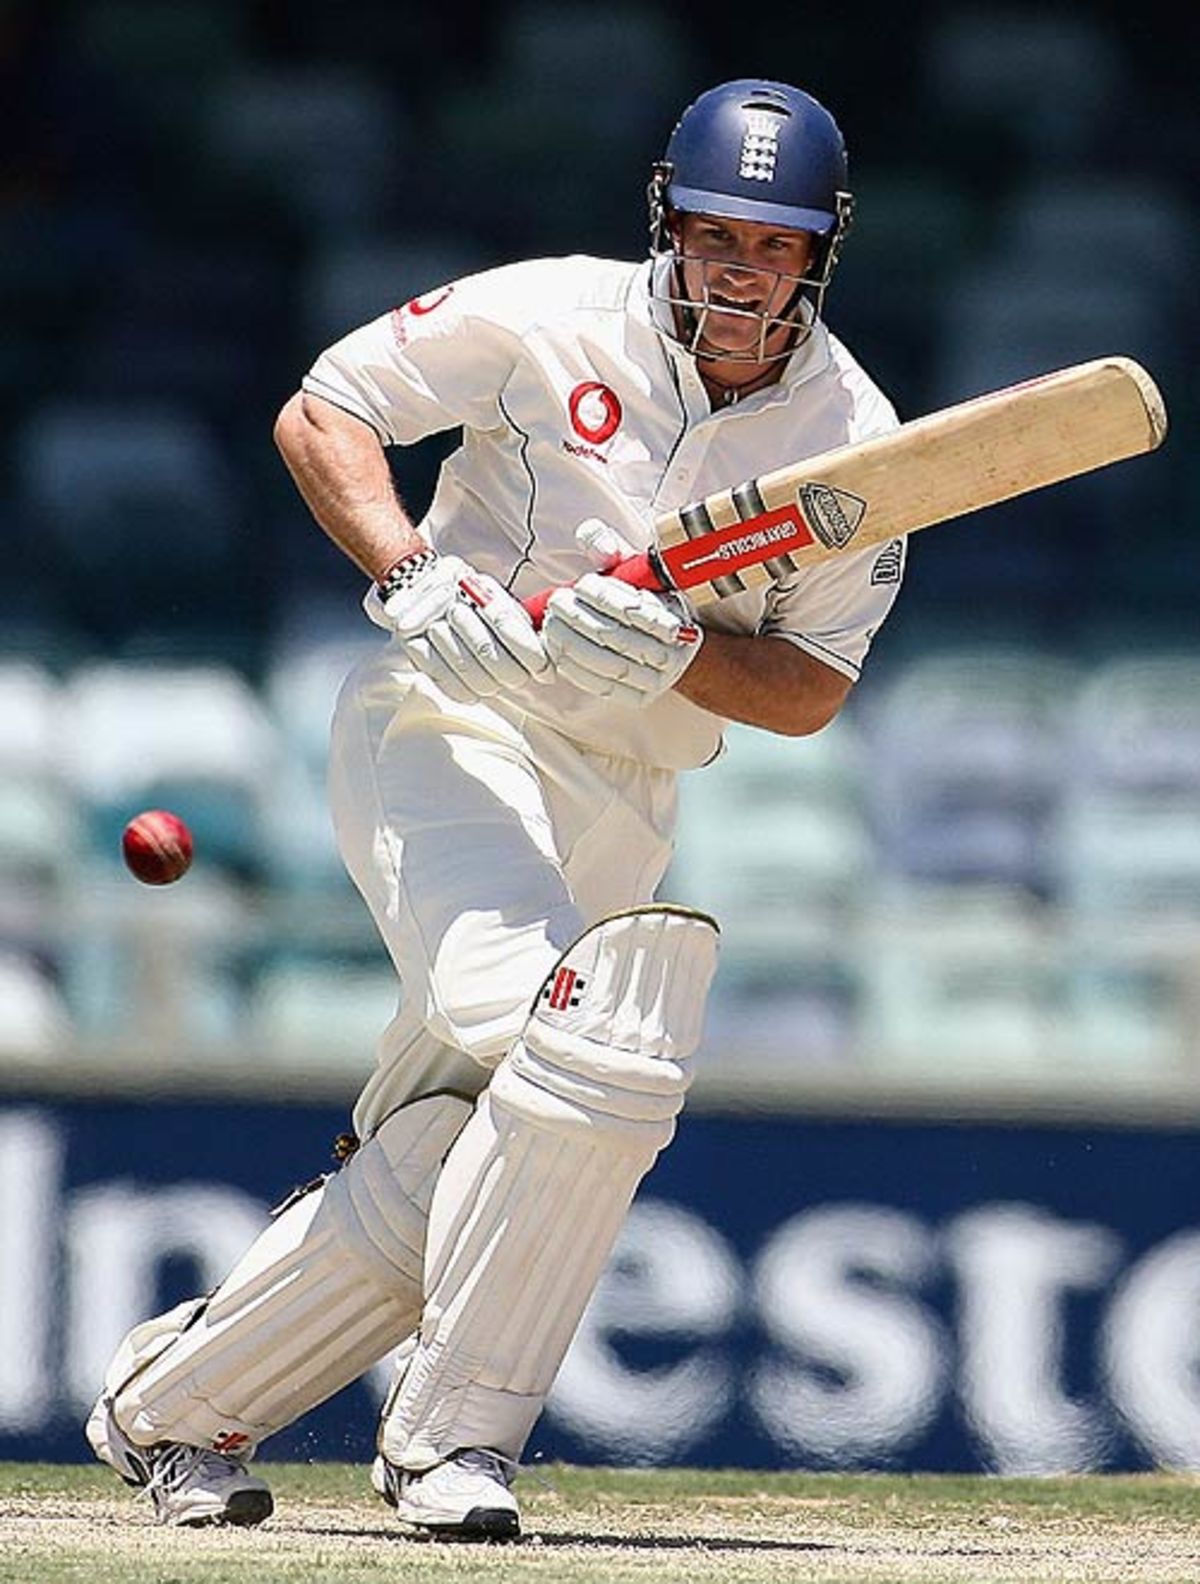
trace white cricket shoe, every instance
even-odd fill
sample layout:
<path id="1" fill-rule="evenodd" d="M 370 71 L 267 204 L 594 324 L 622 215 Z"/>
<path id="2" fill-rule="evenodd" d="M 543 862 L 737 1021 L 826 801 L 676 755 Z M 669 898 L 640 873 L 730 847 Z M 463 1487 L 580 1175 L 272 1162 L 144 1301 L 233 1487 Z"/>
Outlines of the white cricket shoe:
<path id="1" fill-rule="evenodd" d="M 380 1455 L 372 1467 L 372 1487 L 395 1509 L 399 1519 L 426 1534 L 444 1539 L 508 1540 L 520 1536 L 519 1507 L 509 1487 L 514 1473 L 512 1464 L 486 1448 L 463 1450 L 429 1470 L 418 1472 L 403 1470 Z"/>
<path id="2" fill-rule="evenodd" d="M 139 1447 L 126 1436 L 115 1419 L 111 1397 L 101 1396 L 93 1409 L 86 1426 L 86 1435 L 98 1458 L 112 1466 L 125 1482 L 143 1490 L 151 1499 L 160 1524 L 194 1527 L 221 1524 L 248 1526 L 263 1522 L 273 1512 L 273 1498 L 266 1482 L 248 1473 L 242 1459 L 184 1443 L 161 1443 L 148 1448 Z"/>

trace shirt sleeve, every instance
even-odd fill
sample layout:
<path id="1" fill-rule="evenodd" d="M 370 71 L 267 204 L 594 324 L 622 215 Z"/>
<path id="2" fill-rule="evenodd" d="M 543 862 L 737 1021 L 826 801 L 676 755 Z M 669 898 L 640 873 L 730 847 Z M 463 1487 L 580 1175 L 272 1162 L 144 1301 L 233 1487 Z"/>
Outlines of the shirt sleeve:
<path id="1" fill-rule="evenodd" d="M 519 266 L 508 266 L 444 285 L 411 300 L 348 334 L 320 355 L 302 382 L 303 390 L 326 399 L 370 424 L 384 444 L 411 444 L 431 434 L 462 426 L 486 431 L 502 422 L 498 400 L 519 356 L 525 306 L 536 299 L 535 284 Z"/>
<path id="2" fill-rule="evenodd" d="M 871 642 L 892 608 L 904 575 L 907 539 L 897 538 L 887 543 L 840 555 L 772 586 L 758 630 L 763 635 L 784 638 L 850 678 L 857 681 Z M 863 441 L 894 430 L 900 421 L 890 402 L 855 366 L 850 377 L 855 391 L 855 409 L 848 440 Z"/>
<path id="3" fill-rule="evenodd" d="M 776 585 L 769 593 L 759 634 L 786 639 L 853 680 L 858 680 L 871 641 L 891 610 L 902 580 L 906 556 L 906 539 L 900 538 L 830 560 Z"/>

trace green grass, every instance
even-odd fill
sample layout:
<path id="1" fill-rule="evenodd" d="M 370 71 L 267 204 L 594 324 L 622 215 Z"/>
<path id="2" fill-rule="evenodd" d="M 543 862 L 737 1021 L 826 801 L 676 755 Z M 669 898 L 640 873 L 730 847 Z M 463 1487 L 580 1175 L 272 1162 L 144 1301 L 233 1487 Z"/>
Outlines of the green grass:
<path id="1" fill-rule="evenodd" d="M 518 1484 L 527 1539 L 518 1546 L 447 1545 L 407 1539 L 368 1487 L 365 1468 L 345 1464 L 261 1465 L 278 1499 L 275 1517 L 260 1530 L 172 1530 L 154 1525 L 149 1507 L 99 1466 L 0 1465 L 0 1584 L 286 1584 L 443 1584 L 475 1578 L 490 1584 L 934 1584 L 1193 1584 L 1200 1582 L 1200 1482 L 1184 1475 L 1096 1476 L 1037 1480 L 875 1475 L 796 1475 L 732 1471 L 579 1469 L 550 1464 L 525 1471 Z"/>

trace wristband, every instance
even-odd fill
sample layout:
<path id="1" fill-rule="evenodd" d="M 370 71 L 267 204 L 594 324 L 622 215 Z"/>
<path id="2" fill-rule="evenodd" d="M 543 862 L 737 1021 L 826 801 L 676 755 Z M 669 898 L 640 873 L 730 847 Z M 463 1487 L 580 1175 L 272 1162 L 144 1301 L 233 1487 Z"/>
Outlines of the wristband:
<path id="1" fill-rule="evenodd" d="M 390 566 L 376 582 L 380 599 L 386 601 L 395 593 L 413 586 L 419 579 L 438 560 L 438 553 L 430 547 L 424 547 L 418 550 L 407 553 Z"/>

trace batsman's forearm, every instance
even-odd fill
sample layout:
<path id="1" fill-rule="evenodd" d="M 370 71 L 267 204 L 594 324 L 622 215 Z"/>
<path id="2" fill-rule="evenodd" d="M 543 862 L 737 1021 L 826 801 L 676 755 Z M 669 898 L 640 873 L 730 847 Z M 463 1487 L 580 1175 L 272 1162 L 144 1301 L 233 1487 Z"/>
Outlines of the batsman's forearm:
<path id="1" fill-rule="evenodd" d="M 384 450 L 370 426 L 318 397 L 298 392 L 281 410 L 274 429 L 275 443 L 302 497 L 326 535 L 370 578 L 378 580 L 398 559 L 422 543 L 396 492 Z"/>
<path id="2" fill-rule="evenodd" d="M 697 656 L 675 687 L 692 702 L 722 717 L 786 735 L 810 735 L 827 725 L 838 713 L 852 685 L 849 679 L 785 640 L 765 636 L 739 635 L 709 631 Z"/>

